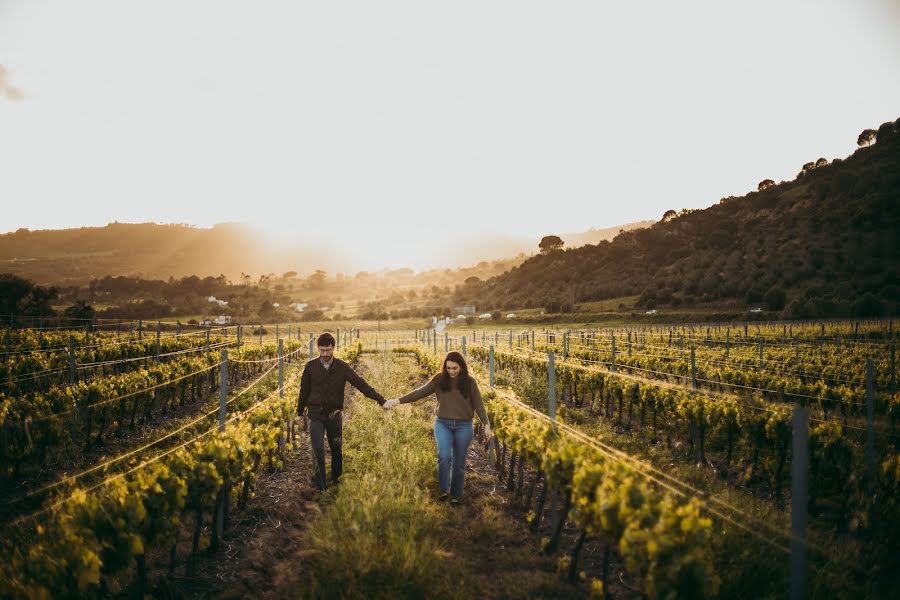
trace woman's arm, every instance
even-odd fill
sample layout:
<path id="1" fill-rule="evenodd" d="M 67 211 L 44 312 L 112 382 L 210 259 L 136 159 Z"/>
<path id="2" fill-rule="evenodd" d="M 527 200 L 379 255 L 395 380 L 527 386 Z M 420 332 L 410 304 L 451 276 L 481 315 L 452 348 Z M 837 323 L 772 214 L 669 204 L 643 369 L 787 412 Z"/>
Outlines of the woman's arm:
<path id="1" fill-rule="evenodd" d="M 490 429 L 490 425 L 479 389 L 476 381 L 474 377 L 470 377 L 471 385 L 470 396 L 473 408 L 481 421 L 489 431 Z"/>
<path id="2" fill-rule="evenodd" d="M 400 404 L 415 402 L 432 394 L 436 391 L 437 383 L 437 378 L 435 377 L 430 380 L 429 382 L 417 389 L 403 396 L 398 400 Z"/>

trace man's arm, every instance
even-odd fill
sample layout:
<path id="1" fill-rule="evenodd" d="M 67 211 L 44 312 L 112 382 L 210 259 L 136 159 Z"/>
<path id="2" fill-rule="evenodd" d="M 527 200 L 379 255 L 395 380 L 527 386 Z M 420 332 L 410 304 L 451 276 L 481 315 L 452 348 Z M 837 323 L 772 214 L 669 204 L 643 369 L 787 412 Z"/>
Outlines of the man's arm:
<path id="1" fill-rule="evenodd" d="M 300 417 L 307 405 L 311 391 L 311 373 L 308 362 L 301 377 L 301 383 L 298 397 L 297 414 Z"/>
<path id="2" fill-rule="evenodd" d="M 348 365 L 346 366 L 347 372 L 346 377 L 353 387 L 358 390 L 367 397 L 376 401 L 382 406 L 386 402 L 385 398 L 373 388 Z"/>

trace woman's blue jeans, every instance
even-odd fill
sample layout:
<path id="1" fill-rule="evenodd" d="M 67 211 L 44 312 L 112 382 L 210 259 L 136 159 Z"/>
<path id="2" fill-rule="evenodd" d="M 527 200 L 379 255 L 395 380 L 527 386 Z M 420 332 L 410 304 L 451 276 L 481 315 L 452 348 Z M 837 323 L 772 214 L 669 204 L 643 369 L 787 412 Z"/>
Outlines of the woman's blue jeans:
<path id="1" fill-rule="evenodd" d="M 468 450 L 474 435 L 473 420 L 457 419 L 450 419 L 438 417 L 435 421 L 434 430 L 438 453 L 438 480 L 440 491 L 445 492 L 449 491 L 452 497 L 461 497 L 463 492 L 466 460 Z"/>

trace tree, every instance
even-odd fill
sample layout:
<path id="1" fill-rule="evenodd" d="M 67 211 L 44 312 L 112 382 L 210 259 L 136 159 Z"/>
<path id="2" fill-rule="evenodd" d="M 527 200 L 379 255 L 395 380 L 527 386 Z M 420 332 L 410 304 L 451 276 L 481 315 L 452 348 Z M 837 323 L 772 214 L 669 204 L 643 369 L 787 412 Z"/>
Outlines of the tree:
<path id="1" fill-rule="evenodd" d="M 763 302 L 768 310 L 773 311 L 780 311 L 785 307 L 786 299 L 786 294 L 784 290 L 778 286 L 774 286 L 768 290 L 763 298 Z"/>
<path id="2" fill-rule="evenodd" d="M 0 314 L 9 315 L 44 316 L 55 314 L 50 302 L 58 297 L 59 291 L 55 288 L 44 288 L 35 284 L 31 281 L 12 274 L 0 274 Z"/>
<path id="3" fill-rule="evenodd" d="M 18 314 L 18 303 L 30 293 L 34 286 L 33 282 L 9 273 L 0 274 L 0 313 L 7 315 Z"/>
<path id="4" fill-rule="evenodd" d="M 548 254 L 552 252 L 561 250 L 564 244 L 563 240 L 559 237 L 555 235 L 549 235 L 542 238 L 539 244 L 539 249 L 542 254 Z"/>
<path id="5" fill-rule="evenodd" d="M 318 268 L 314 273 L 307 278 L 307 282 L 310 288 L 317 289 L 323 287 L 327 279 L 327 275 L 325 271 Z"/>
<path id="6" fill-rule="evenodd" d="M 673 219 L 677 216 L 677 212 L 674 210 L 669 209 L 665 212 L 662 218 L 662 222 L 667 222 Z"/>
<path id="7" fill-rule="evenodd" d="M 758 183 L 758 191 L 762 191 L 771 187 L 775 185 L 774 181 L 770 179 L 766 179 Z"/>
<path id="8" fill-rule="evenodd" d="M 828 161 L 825 157 L 820 157 L 815 163 L 815 167 L 817 168 L 828 165 Z"/>
<path id="9" fill-rule="evenodd" d="M 91 319 L 96 315 L 96 311 L 93 307 L 83 300 L 78 300 L 72 305 L 66 308 L 63 313 L 63 316 L 69 318 L 74 319 L 87 320 Z"/>
<path id="10" fill-rule="evenodd" d="M 265 299 L 261 304 L 259 308 L 258 313 L 261 317 L 268 316 L 272 315 L 275 311 L 271 301 Z"/>
<path id="11" fill-rule="evenodd" d="M 884 316 L 885 308 L 884 303 L 870 292 L 865 293 L 853 303 L 853 312 L 855 316 L 869 318 L 880 317 Z"/>
<path id="12" fill-rule="evenodd" d="M 895 126 L 893 122 L 884 122 L 878 129 L 876 133 L 876 141 L 882 142 L 891 137 L 895 132 Z"/>
<path id="13" fill-rule="evenodd" d="M 871 144 L 875 142 L 877 136 L 877 132 L 872 129 L 867 129 L 862 131 L 858 138 L 857 143 L 860 147 L 873 145 Z"/>

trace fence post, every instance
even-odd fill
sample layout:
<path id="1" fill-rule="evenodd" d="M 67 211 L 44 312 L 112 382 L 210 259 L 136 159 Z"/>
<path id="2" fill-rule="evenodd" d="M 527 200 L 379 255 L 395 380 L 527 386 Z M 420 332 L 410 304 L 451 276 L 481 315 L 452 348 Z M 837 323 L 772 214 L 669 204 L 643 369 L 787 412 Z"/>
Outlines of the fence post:
<path id="1" fill-rule="evenodd" d="M 466 336 L 462 336 L 461 339 L 461 354 L 465 357 L 467 356 L 466 345 Z"/>
<path id="2" fill-rule="evenodd" d="M 434 331 L 432 337 L 432 341 L 433 351 L 436 356 L 438 352 L 437 345 L 437 333 L 438 332 Z"/>
<path id="3" fill-rule="evenodd" d="M 553 423 L 553 428 L 556 432 L 556 415 L 557 407 L 556 388 L 555 357 L 553 351 L 548 351 L 548 415 Z M 558 498 L 557 489 L 551 491 L 550 503 L 551 517 L 551 531 L 556 531 L 559 517 L 558 512 Z"/>
<path id="4" fill-rule="evenodd" d="M 809 411 L 807 407 L 797 406 L 794 410 L 793 418 L 792 479 L 791 502 L 791 572 L 790 595 L 791 600 L 807 600 L 807 559 L 806 538 L 808 497 L 809 427 Z"/>
<path id="5" fill-rule="evenodd" d="M 156 363 L 158 366 L 160 362 L 161 344 L 161 324 L 162 323 L 158 322 L 156 333 Z"/>
<path id="6" fill-rule="evenodd" d="M 874 493 L 876 474 L 876 465 L 874 445 L 874 429 L 873 425 L 874 421 L 874 379 L 873 362 L 870 357 L 866 363 L 866 397 L 867 419 L 866 453 L 867 459 L 867 482 L 870 495 Z"/>
<path id="7" fill-rule="evenodd" d="M 138 327 L 138 342 L 142 341 L 142 335 L 143 327 L 142 320 L 139 320 Z"/>
<path id="8" fill-rule="evenodd" d="M 259 345 L 262 346 L 263 344 L 263 326 L 261 323 L 258 325 L 259 329 Z"/>
<path id="9" fill-rule="evenodd" d="M 489 348 L 489 384 L 492 389 L 495 384 L 495 362 L 494 347 L 492 344 Z"/>
<path id="10" fill-rule="evenodd" d="M 208 326 L 205 333 L 205 347 L 207 359 L 211 358 L 210 357 L 210 330 Z"/>
<path id="11" fill-rule="evenodd" d="M 758 340 L 759 365 L 759 368 L 761 371 L 764 367 L 763 351 L 764 343 L 762 338 L 760 337 Z"/>
<path id="12" fill-rule="evenodd" d="M 535 332 L 536 331 L 532 330 L 531 337 L 531 350 L 534 351 L 535 351 Z"/>
<path id="13" fill-rule="evenodd" d="M 75 361 L 75 347 L 74 336 L 70 335 L 69 338 L 69 381 L 70 385 L 75 383 L 76 370 Z"/>
<path id="14" fill-rule="evenodd" d="M 278 355 L 279 377 L 279 395 L 282 399 L 284 396 L 284 363 L 283 340 L 278 338 L 278 350 L 277 348 Z"/>
<path id="15" fill-rule="evenodd" d="M 512 330 L 509 330 L 509 349 L 512 350 L 513 348 L 513 334 Z"/>
<path id="16" fill-rule="evenodd" d="M 890 390 L 892 393 L 896 391 L 896 381 L 895 358 L 895 343 L 892 339 L 890 345 Z"/>
<path id="17" fill-rule="evenodd" d="M 449 352 L 449 334 L 445 329 L 444 344 L 444 352 L 447 353 Z"/>
<path id="18" fill-rule="evenodd" d="M 227 386 L 228 364 L 228 355 L 226 349 L 222 349 L 220 355 L 221 359 L 220 372 L 220 394 L 219 417 L 219 431 L 224 431 L 225 427 L 226 412 L 227 406 Z"/>
<path id="19" fill-rule="evenodd" d="M 314 339 L 312 334 L 310 334 L 309 343 L 309 357 L 311 360 L 314 356 Z M 376 349 L 377 347 L 377 339 L 376 341 Z"/>
<path id="20" fill-rule="evenodd" d="M 616 370 L 616 354 L 615 335 L 613 332 L 611 335 L 611 366 L 610 371 L 615 372 Z"/>
<path id="21" fill-rule="evenodd" d="M 229 489 L 227 479 L 217 497 L 215 512 L 215 534 L 213 542 L 218 543 L 222 538 L 224 534 L 225 520 L 225 512 L 228 501 L 227 490 Z M 227 404 L 227 350 L 222 349 L 221 354 L 220 381 L 220 399 L 219 422 L 219 431 L 222 432 L 225 428 L 225 420 Z"/>
<path id="22" fill-rule="evenodd" d="M 696 391 L 698 387 L 697 382 L 696 366 L 695 355 L 695 350 L 693 342 L 691 345 L 691 372 L 692 388 Z"/>

